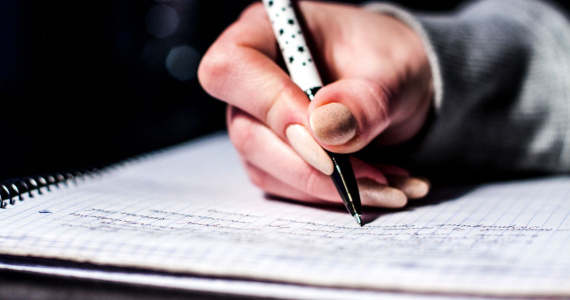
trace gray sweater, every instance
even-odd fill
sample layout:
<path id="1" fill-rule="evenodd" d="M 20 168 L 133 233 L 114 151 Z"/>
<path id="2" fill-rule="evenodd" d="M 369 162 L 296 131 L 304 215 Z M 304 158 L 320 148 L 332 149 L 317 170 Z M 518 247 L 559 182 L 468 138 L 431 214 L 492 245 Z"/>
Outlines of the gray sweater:
<path id="1" fill-rule="evenodd" d="M 427 175 L 454 177 L 476 174 L 494 177 L 498 174 L 518 175 L 529 172 L 570 173 L 570 23 L 562 10 L 544 2 L 535 0 L 484 0 L 469 2 L 450 14 L 425 14 L 409 13 L 393 6 L 373 3 L 368 8 L 391 14 L 403 20 L 418 32 L 423 39 L 430 60 L 436 92 L 434 104 L 434 112 L 424 131 L 406 145 L 391 149 L 383 149 L 382 157 L 390 157 L 389 162 L 402 164 Z"/>

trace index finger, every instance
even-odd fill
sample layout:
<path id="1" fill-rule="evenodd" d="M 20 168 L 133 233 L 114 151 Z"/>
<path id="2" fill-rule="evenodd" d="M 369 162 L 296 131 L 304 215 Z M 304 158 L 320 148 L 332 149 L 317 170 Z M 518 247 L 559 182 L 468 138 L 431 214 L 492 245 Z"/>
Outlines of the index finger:
<path id="1" fill-rule="evenodd" d="M 280 54 L 269 21 L 261 4 L 257 3 L 248 8 L 235 23 L 228 28 L 209 49 L 199 67 L 198 77 L 203 87 L 209 94 L 248 113 L 270 127 L 276 134 L 285 139 L 285 129 L 290 124 L 301 124 L 307 126 L 307 116 L 308 99 L 301 89 L 296 86 L 284 70 L 275 62 Z"/>

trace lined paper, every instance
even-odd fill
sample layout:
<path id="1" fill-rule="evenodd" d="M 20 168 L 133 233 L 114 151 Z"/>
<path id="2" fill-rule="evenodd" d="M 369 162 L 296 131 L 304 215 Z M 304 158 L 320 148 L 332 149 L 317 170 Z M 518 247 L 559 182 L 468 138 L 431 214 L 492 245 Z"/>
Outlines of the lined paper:
<path id="1" fill-rule="evenodd" d="M 216 277 L 251 279 L 319 286 L 377 290 L 494 295 L 569 296 L 570 289 L 570 177 L 558 177 L 490 184 L 467 188 L 443 189 L 435 192 L 427 203 L 396 211 L 370 211 L 365 213 L 366 225 L 359 228 L 342 208 L 319 207 L 269 199 L 250 184 L 226 136 L 217 135 L 117 167 L 101 177 L 21 202 L 0 213 L 0 254 L 32 256 Z"/>

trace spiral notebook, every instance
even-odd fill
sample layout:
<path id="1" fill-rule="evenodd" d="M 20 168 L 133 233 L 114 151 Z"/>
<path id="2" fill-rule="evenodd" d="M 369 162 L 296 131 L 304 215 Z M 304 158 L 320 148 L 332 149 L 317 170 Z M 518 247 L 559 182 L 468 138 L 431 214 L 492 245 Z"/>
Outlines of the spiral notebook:
<path id="1" fill-rule="evenodd" d="M 84 175 L 61 174 L 12 182 L 2 187 L 6 208 L 0 211 L 0 269 L 34 269 L 39 272 L 93 276 L 103 280 L 145 282 L 140 276 L 160 276 L 178 280 L 202 280 L 202 287 L 222 281 L 267 287 L 272 286 L 288 287 L 272 297 L 292 298 L 284 290 L 343 291 L 333 295 L 349 298 L 392 292 L 418 294 L 532 297 L 570 297 L 570 175 L 435 190 L 428 199 L 399 210 L 366 210 L 364 217 L 366 225 L 360 228 L 342 207 L 315 206 L 267 197 L 250 183 L 226 135 L 221 133 Z M 241 287 L 243 293 L 253 290 Z"/>

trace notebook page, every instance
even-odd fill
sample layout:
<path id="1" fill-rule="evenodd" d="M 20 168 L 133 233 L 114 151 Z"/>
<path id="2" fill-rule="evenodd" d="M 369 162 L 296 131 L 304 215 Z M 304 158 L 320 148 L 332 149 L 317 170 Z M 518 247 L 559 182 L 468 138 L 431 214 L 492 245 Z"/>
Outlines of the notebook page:
<path id="1" fill-rule="evenodd" d="M 54 192 L 18 203 L 1 213 L 0 253 L 36 256 L 201 275 L 246 278 L 304 284 L 356 288 L 401 290 L 421 292 L 450 292 L 503 295 L 570 295 L 570 177 L 560 177 L 487 185 L 464 191 L 444 190 L 434 195 L 434 203 L 398 211 L 369 213 L 367 225 L 359 228 L 344 210 L 316 207 L 266 199 L 260 191 L 249 183 L 226 136 L 219 135 L 194 143 L 188 144 L 118 168 L 99 178 L 87 181 L 75 187 Z"/>

